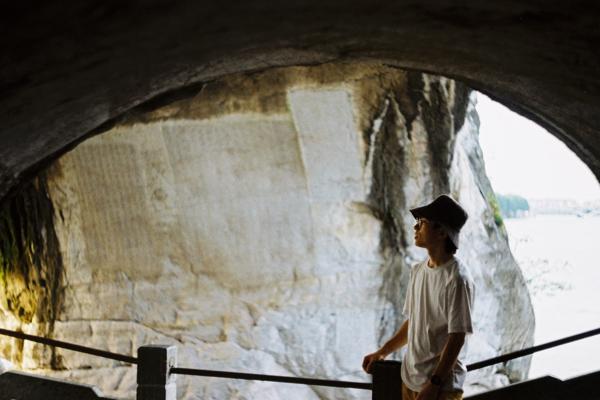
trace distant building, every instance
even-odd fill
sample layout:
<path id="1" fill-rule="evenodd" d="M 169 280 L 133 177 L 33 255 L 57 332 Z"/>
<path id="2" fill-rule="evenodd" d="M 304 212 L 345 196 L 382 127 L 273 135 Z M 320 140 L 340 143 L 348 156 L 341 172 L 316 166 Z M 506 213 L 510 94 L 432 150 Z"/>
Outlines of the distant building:
<path id="1" fill-rule="evenodd" d="M 571 199 L 528 199 L 530 207 L 530 215 L 547 214 L 579 215 L 600 215 L 600 199 L 591 201 L 579 201 Z"/>

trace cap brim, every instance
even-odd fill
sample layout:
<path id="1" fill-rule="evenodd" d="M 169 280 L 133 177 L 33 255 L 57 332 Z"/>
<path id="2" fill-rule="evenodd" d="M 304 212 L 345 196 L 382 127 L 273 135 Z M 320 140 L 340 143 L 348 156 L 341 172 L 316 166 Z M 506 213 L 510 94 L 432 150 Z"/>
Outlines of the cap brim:
<path id="1" fill-rule="evenodd" d="M 420 207 L 412 209 L 409 210 L 415 219 L 422 218 L 427 218 L 426 211 L 426 206 L 422 207 Z"/>

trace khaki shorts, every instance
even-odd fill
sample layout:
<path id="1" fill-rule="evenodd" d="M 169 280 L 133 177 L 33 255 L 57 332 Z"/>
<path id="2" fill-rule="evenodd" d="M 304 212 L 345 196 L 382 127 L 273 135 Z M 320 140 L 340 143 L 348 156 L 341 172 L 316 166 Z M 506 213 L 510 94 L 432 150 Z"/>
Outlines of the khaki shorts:
<path id="1" fill-rule="evenodd" d="M 441 391 L 439 396 L 438 396 L 437 400 L 463 400 L 463 391 Z M 402 400 L 415 400 L 418 394 L 418 393 L 411 390 L 402 382 Z"/>

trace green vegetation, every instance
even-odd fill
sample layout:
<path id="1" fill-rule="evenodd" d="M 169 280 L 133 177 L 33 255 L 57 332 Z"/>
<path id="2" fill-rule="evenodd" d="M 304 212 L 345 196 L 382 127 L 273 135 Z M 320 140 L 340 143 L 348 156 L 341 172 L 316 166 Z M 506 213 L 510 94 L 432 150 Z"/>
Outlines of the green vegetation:
<path id="1" fill-rule="evenodd" d="M 496 195 L 492 194 L 488 197 L 488 202 L 490 206 L 493 213 L 493 215 L 494 221 L 497 227 L 501 228 L 504 224 L 503 220 L 500 206 L 497 198 Z"/>
<path id="2" fill-rule="evenodd" d="M 498 203 L 500 208 L 501 213 L 505 218 L 509 218 L 516 217 L 526 212 L 530 209 L 528 201 L 524 198 L 520 196 L 516 195 L 503 195 L 497 194 Z"/>
<path id="3" fill-rule="evenodd" d="M 0 277 L 3 283 L 9 272 L 17 270 L 23 265 L 22 261 L 25 255 L 23 250 L 29 246 L 20 246 L 21 242 L 17 237 L 21 238 L 16 231 L 15 225 L 20 225 L 11 211 L 13 211 L 13 201 L 10 201 L 7 207 L 0 210 Z"/>

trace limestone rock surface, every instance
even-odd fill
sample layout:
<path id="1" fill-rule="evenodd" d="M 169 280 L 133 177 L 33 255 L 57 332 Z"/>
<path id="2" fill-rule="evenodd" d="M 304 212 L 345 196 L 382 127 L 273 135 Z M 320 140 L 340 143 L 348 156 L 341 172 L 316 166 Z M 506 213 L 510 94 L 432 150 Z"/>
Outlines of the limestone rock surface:
<path id="1" fill-rule="evenodd" d="M 135 356 L 137 347 L 144 344 L 172 344 L 178 346 L 179 366 L 360 381 L 371 379 L 361 370 L 362 357 L 384 342 L 404 320 L 401 311 L 410 266 L 426 256 L 412 241 L 413 220 L 407 209 L 424 203 L 447 191 L 464 204 L 470 216 L 458 255 L 468 263 L 477 285 L 475 309 L 476 333 L 470 338 L 469 361 L 476 361 L 533 343 L 533 313 L 524 281 L 508 247 L 504 230 L 495 224 L 490 204 L 491 191 L 477 139 L 477 115 L 468 88 L 448 79 L 379 66 L 357 64 L 289 68 L 251 75 L 233 76 L 206 85 L 194 95 L 127 118 L 109 131 L 85 141 L 49 168 L 48 185 L 55 212 L 55 226 L 64 265 L 64 301 L 53 331 L 55 338 Z M 196 377 L 177 377 L 179 398 L 186 399 L 369 399 L 371 393 L 363 391 Z M 133 398 L 135 391 L 135 369 L 99 358 L 58 350 L 55 358 L 62 371 L 46 370 L 49 374 L 99 386 L 106 395 Z M 468 392 L 527 377 L 528 360 L 470 373 Z M 45 368 L 32 345 L 23 352 L 27 368 Z"/>

